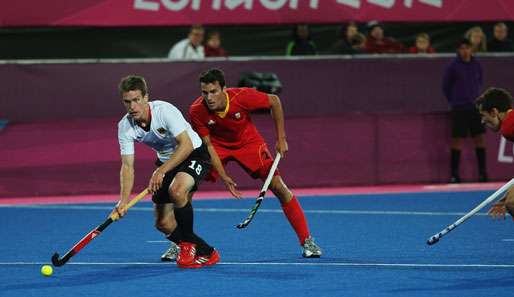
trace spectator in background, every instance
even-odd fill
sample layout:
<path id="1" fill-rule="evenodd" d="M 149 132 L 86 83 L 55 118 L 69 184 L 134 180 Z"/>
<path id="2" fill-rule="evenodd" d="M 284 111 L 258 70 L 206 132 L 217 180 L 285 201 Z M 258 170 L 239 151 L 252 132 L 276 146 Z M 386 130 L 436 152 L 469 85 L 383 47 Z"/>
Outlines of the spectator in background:
<path id="1" fill-rule="evenodd" d="M 227 53 L 221 45 L 221 37 L 219 32 L 217 31 L 213 31 L 208 34 L 208 36 L 206 40 L 204 51 L 205 51 L 205 56 L 208 57 L 227 57 L 228 55 Z"/>
<path id="2" fill-rule="evenodd" d="M 168 58 L 173 59 L 204 59 L 205 55 L 204 48 L 202 44 L 204 37 L 204 28 L 200 25 L 193 25 L 190 29 L 190 31 L 187 38 L 180 41 L 173 46 L 168 54 Z"/>
<path id="3" fill-rule="evenodd" d="M 365 40 L 365 36 L 359 32 L 357 24 L 355 22 L 351 22 L 347 25 L 343 25 L 340 29 L 339 34 L 341 38 L 334 44 L 332 46 L 329 51 L 332 54 L 358 54 L 364 52 Z"/>
<path id="4" fill-rule="evenodd" d="M 483 52 L 487 52 L 487 39 L 485 34 L 480 26 L 476 26 L 471 28 L 465 33 L 464 37 L 470 41 L 471 43 L 473 53 Z"/>
<path id="5" fill-rule="evenodd" d="M 471 42 L 466 39 L 462 39 L 457 46 L 457 56 L 447 67 L 444 74 L 443 83 L 443 90 L 451 109 L 452 136 L 451 149 L 451 176 L 450 183 L 461 183 L 459 168 L 461 153 L 461 147 L 464 139 L 470 134 L 473 139 L 478 163 L 479 181 L 484 182 L 488 180 L 486 169 L 486 154 L 483 136 L 485 129 L 481 121 L 481 116 L 475 105 L 475 99 L 479 96 L 483 83 L 483 77 L 482 68 L 480 64 L 473 54 Z"/>
<path id="6" fill-rule="evenodd" d="M 488 43 L 487 47 L 490 52 L 510 52 L 514 51 L 514 46 L 512 40 L 508 38 L 508 28 L 504 22 L 500 22 L 495 24 L 493 32 L 493 37 Z"/>
<path id="7" fill-rule="evenodd" d="M 407 52 L 415 54 L 422 53 L 435 53 L 435 50 L 431 47 L 429 35 L 425 33 L 421 33 L 416 36 L 415 45 L 409 48 Z"/>
<path id="8" fill-rule="evenodd" d="M 287 46 L 286 53 L 287 56 L 302 55 L 316 55 L 317 51 L 315 43 L 311 39 L 310 32 L 308 26 L 304 24 L 298 24 L 293 30 L 293 37 Z"/>
<path id="9" fill-rule="evenodd" d="M 360 33 L 356 34 L 358 35 L 353 36 L 350 40 L 350 45 L 354 52 L 354 54 L 358 54 L 365 53 L 366 36 L 364 34 Z"/>
<path id="10" fill-rule="evenodd" d="M 385 53 L 399 53 L 403 52 L 404 46 L 399 42 L 390 37 L 384 37 L 384 30 L 381 24 L 377 22 L 370 22 L 368 25 L 369 30 L 365 45 L 365 48 L 368 53 L 376 53 L 380 54 Z"/>

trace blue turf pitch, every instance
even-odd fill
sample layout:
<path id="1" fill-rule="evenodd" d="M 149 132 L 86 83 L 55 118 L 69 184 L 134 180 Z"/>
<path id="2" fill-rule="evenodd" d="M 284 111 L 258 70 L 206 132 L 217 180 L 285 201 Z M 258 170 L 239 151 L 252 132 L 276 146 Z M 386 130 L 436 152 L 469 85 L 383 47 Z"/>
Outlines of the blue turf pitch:
<path id="1" fill-rule="evenodd" d="M 463 193 L 427 193 L 318 197 L 301 197 L 300 201 L 306 212 L 311 231 L 325 254 L 319 259 L 303 259 L 295 236 L 275 199 L 267 197 L 254 220 L 245 231 L 236 229 L 235 225 L 245 218 L 254 201 L 250 199 L 242 200 L 195 201 L 195 223 L 198 233 L 221 252 L 222 262 L 216 266 L 198 270 L 180 270 L 172 263 L 161 263 L 159 256 L 169 246 L 153 227 L 151 204 L 146 202 L 136 205 L 122 221 L 113 224 L 65 265 L 54 269 L 53 277 L 43 277 L 39 272 L 41 265 L 49 262 L 51 255 L 56 251 L 62 255 L 83 236 L 106 218 L 112 205 L 102 204 L 34 206 L 0 206 L 0 215 L 3 219 L 0 235 L 2 242 L 0 246 L 0 296 L 296 296 L 499 296 L 511 291 L 514 287 L 514 226 L 510 217 L 505 221 L 493 221 L 480 212 L 431 247 L 426 245 L 427 238 L 453 222 L 488 196 L 491 192 L 467 192 Z"/>

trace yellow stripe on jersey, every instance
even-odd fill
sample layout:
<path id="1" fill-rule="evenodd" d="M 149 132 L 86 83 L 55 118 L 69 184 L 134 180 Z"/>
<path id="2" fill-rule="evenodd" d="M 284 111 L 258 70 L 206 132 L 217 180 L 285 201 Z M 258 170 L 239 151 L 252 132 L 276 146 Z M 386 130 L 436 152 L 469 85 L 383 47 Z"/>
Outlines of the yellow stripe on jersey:
<path id="1" fill-rule="evenodd" d="M 221 118 L 225 118 L 228 112 L 230 106 L 230 102 L 228 93 L 224 91 L 223 91 L 226 97 L 226 106 L 224 111 L 222 112 L 216 112 L 216 115 L 220 117 Z"/>

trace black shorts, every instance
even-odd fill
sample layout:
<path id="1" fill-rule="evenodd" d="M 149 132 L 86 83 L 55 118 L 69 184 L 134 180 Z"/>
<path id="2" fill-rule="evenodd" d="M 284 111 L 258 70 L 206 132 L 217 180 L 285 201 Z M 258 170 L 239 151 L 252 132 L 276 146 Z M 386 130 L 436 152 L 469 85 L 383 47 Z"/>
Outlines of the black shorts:
<path id="1" fill-rule="evenodd" d="M 481 121 L 481 116 L 476 108 L 453 108 L 451 112 L 452 132 L 452 138 L 464 138 L 471 134 L 472 137 L 485 133 L 485 128 Z"/>
<path id="2" fill-rule="evenodd" d="M 206 146 L 202 144 L 203 145 L 193 151 L 186 160 L 170 171 L 165 174 L 161 188 L 152 196 L 152 201 L 157 204 L 172 203 L 168 190 L 170 185 L 177 173 L 184 172 L 190 175 L 194 179 L 195 183 L 191 191 L 196 191 L 200 183 L 204 178 L 206 174 L 210 171 L 211 166 L 210 157 Z M 156 165 L 159 166 L 163 164 L 160 160 L 156 160 Z"/>

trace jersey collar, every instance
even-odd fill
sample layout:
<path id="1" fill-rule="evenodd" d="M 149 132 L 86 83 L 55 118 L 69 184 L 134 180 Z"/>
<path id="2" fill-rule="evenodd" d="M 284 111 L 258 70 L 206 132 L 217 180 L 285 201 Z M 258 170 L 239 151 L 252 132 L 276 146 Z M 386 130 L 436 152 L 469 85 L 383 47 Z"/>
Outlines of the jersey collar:
<path id="1" fill-rule="evenodd" d="M 230 102 L 228 93 L 225 91 L 223 91 L 225 95 L 226 99 L 226 106 L 224 111 L 220 112 L 216 112 L 216 115 L 221 118 L 225 118 L 228 112 L 230 106 Z"/>

